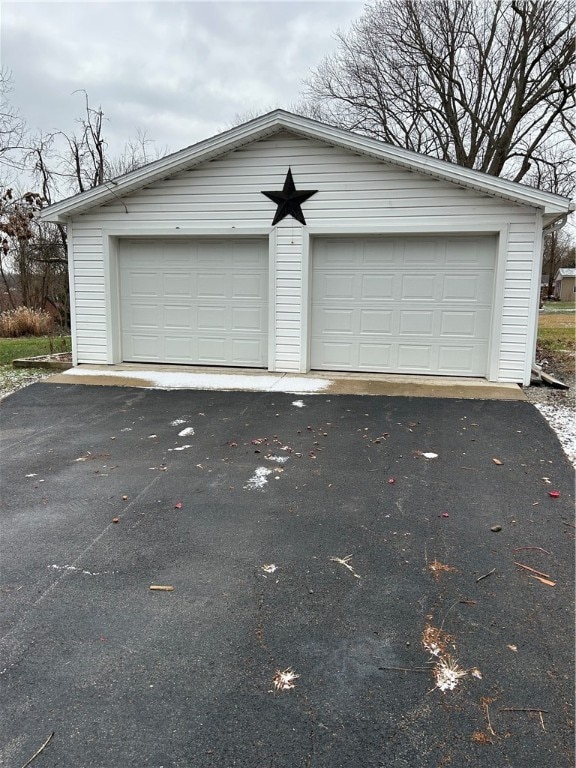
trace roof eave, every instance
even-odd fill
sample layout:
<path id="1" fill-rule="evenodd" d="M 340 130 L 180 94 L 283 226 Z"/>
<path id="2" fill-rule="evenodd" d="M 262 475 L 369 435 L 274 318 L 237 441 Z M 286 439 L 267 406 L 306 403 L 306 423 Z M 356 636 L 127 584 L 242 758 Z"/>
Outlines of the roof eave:
<path id="1" fill-rule="evenodd" d="M 568 200 L 559 196 L 413 152 L 281 110 L 276 110 L 168 156 L 86 192 L 54 204 L 39 214 L 42 221 L 64 222 L 72 216 L 81 214 L 98 205 L 103 205 L 166 177 L 265 137 L 283 128 L 297 132 L 303 135 L 421 173 L 517 203 L 541 209 L 545 216 L 559 218 L 572 210 Z"/>

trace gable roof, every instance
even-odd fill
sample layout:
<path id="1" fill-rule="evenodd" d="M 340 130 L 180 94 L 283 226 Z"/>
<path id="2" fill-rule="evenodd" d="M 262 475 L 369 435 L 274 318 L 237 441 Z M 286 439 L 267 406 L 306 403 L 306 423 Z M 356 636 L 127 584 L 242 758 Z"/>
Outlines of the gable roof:
<path id="1" fill-rule="evenodd" d="M 557 280 L 565 278 L 576 277 L 576 268 L 560 268 L 557 272 L 554 279 Z"/>
<path id="2" fill-rule="evenodd" d="M 546 225 L 572 212 L 570 201 L 560 196 L 391 145 L 279 109 L 266 114 L 125 174 L 87 191 L 53 204 L 40 212 L 39 218 L 44 221 L 61 222 L 138 190 L 143 187 L 216 158 L 255 141 L 271 136 L 280 131 L 285 130 L 407 169 L 513 202 L 543 209 Z"/>

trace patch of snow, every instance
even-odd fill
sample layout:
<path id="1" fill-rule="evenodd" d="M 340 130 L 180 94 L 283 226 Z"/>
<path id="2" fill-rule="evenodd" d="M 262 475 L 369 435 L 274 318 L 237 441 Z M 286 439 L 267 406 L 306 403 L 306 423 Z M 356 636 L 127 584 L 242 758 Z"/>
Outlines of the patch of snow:
<path id="1" fill-rule="evenodd" d="M 167 450 L 169 451 L 180 451 L 188 449 L 194 447 L 191 445 L 188 444 L 174 448 L 171 448 Z"/>
<path id="2" fill-rule="evenodd" d="M 124 432 L 132 431 L 132 428 L 128 427 L 127 428 L 123 428 L 119 431 Z"/>
<path id="3" fill-rule="evenodd" d="M 266 485 L 268 481 L 267 478 L 273 471 L 266 467 L 258 467 L 255 472 L 253 476 L 249 479 L 243 489 L 254 490 L 263 489 L 264 485 Z"/>
<path id="4" fill-rule="evenodd" d="M 61 565 L 63 566 L 55 565 L 49 566 L 53 569 L 63 571 L 76 572 L 80 573 L 84 575 L 96 576 L 101 575 L 111 574 L 115 573 L 114 571 L 110 572 L 91 572 L 87 570 L 83 570 L 71 565 Z"/>
<path id="5" fill-rule="evenodd" d="M 28 478 L 36 477 L 37 475 L 37 473 L 32 473 L 30 474 L 26 474 L 25 477 Z"/>
<path id="6" fill-rule="evenodd" d="M 272 455 L 264 457 L 266 460 L 282 464 L 286 463 L 288 461 L 290 457 L 288 456 L 277 456 Z"/>
<path id="7" fill-rule="evenodd" d="M 558 405 L 552 405 L 545 403 L 536 403 L 535 406 L 542 414 L 556 433 L 565 453 L 572 464 L 576 467 L 576 421 L 574 418 L 574 410 L 566 406 Z"/>
<path id="8" fill-rule="evenodd" d="M 297 400 L 292 402 L 292 405 L 296 407 L 301 408 L 305 407 L 305 405 L 303 401 L 301 400 Z"/>
<path id="9" fill-rule="evenodd" d="M 432 452 L 428 452 L 426 453 L 421 453 L 421 455 L 425 458 L 429 459 L 433 459 L 438 457 L 438 454 Z"/>
<path id="10" fill-rule="evenodd" d="M 171 422 L 171 426 L 177 426 L 183 424 L 185 424 L 187 420 L 182 418 L 177 418 Z"/>
<path id="11" fill-rule="evenodd" d="M 214 374 L 200 373 L 154 371 L 129 371 L 121 370 L 107 371 L 78 368 L 72 368 L 64 374 L 77 377 L 103 376 L 113 378 L 134 379 L 134 386 L 142 386 L 142 382 L 147 382 L 152 388 L 168 389 L 217 390 L 273 391 L 297 394 L 304 394 L 323 391 L 332 384 L 331 380 L 310 378 L 305 376 L 269 375 Z"/>
<path id="12" fill-rule="evenodd" d="M 185 436 L 191 436 L 195 434 L 195 431 L 193 427 L 188 427 L 181 430 L 178 434 L 178 436 L 184 437 Z"/>

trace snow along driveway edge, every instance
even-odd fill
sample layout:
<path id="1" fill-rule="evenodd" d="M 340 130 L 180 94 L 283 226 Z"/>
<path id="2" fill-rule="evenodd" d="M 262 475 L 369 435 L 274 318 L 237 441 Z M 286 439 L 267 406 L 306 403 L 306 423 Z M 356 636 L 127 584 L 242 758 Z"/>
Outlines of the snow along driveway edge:
<path id="1" fill-rule="evenodd" d="M 284 374 L 279 376 L 265 375 L 216 374 L 150 371 L 102 371 L 91 369 L 71 368 L 62 375 L 69 377 L 102 377 L 134 380 L 134 386 L 144 386 L 157 389 L 228 390 L 271 392 L 281 392 L 295 394 L 318 393 L 330 388 L 332 380 L 292 376 Z"/>

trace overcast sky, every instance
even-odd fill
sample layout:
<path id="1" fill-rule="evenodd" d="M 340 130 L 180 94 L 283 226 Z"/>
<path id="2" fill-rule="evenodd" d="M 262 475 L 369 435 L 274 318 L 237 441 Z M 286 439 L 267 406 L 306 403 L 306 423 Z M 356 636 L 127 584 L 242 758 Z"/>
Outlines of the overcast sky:
<path id="1" fill-rule="evenodd" d="M 336 48 L 334 33 L 339 28 L 344 29 L 363 12 L 364 2 L 329 0 L 263 0 L 259 2 L 197 2 L 190 0 L 175 2 L 100 2 L 96 0 L 69 2 L 0 1 L 1 64 L 12 73 L 13 87 L 11 98 L 31 129 L 74 131 L 74 119 L 83 113 L 83 94 L 72 94 L 77 89 L 87 90 L 92 106 L 101 106 L 107 118 L 106 133 L 113 154 L 141 129 L 162 148 L 175 151 L 231 126 L 237 115 L 292 105 L 299 100 L 303 80 L 322 58 Z"/>

